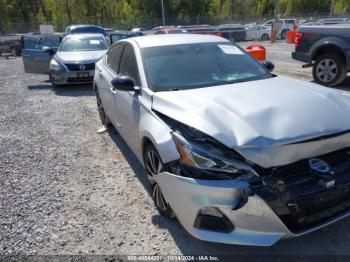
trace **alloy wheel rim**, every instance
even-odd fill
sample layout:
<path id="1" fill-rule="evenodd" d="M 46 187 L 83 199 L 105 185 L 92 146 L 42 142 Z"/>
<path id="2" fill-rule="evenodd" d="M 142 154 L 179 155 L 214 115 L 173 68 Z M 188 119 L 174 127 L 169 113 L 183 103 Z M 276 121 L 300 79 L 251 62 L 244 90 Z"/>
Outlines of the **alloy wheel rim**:
<path id="1" fill-rule="evenodd" d="M 154 150 L 150 150 L 148 151 L 147 152 L 146 163 L 146 167 L 147 173 L 150 177 L 154 177 L 156 175 L 160 173 L 161 169 L 161 163 L 159 158 Z"/>
<path id="2" fill-rule="evenodd" d="M 317 66 L 316 70 L 317 76 L 322 82 L 330 82 L 334 80 L 337 74 L 338 70 L 336 63 L 334 60 L 327 58 L 320 61 L 320 62 Z"/>
<path id="3" fill-rule="evenodd" d="M 165 211 L 167 210 L 167 206 L 166 205 L 165 200 L 158 184 L 155 184 L 153 190 L 153 198 L 155 201 L 156 205 L 161 211 Z"/>
<path id="4" fill-rule="evenodd" d="M 147 173 L 150 180 L 153 181 L 155 176 L 161 172 L 162 166 L 161 161 L 158 156 L 158 155 L 153 149 L 147 151 L 146 156 L 146 162 L 145 164 Z M 155 182 L 153 189 L 153 193 L 152 191 L 153 198 L 158 209 L 162 211 L 166 211 L 167 210 L 167 206 L 159 185 Z"/>

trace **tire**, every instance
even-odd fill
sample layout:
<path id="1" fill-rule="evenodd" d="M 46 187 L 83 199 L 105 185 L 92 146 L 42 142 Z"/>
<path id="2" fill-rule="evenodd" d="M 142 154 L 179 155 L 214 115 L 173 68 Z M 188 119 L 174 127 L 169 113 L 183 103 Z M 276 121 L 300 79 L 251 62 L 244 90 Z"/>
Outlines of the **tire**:
<path id="1" fill-rule="evenodd" d="M 286 39 L 287 36 L 287 32 L 290 30 L 282 30 L 281 35 L 281 39 Z"/>
<path id="2" fill-rule="evenodd" d="M 270 40 L 270 38 L 268 34 L 264 34 L 262 35 L 260 40 L 262 41 L 266 41 Z"/>
<path id="3" fill-rule="evenodd" d="M 103 107 L 102 101 L 98 91 L 97 86 L 95 90 L 96 97 L 96 101 L 99 115 L 102 125 L 104 125 L 106 127 L 110 126 L 110 121 L 107 116 Z"/>
<path id="4" fill-rule="evenodd" d="M 161 215 L 170 218 L 174 216 L 170 206 L 165 200 L 159 186 L 156 182 L 154 177 L 158 174 L 166 170 L 166 169 L 160 158 L 159 154 L 153 144 L 149 143 L 146 147 L 144 151 L 143 157 L 145 169 L 145 172 L 150 183 L 152 187 L 152 197 L 156 207 Z"/>
<path id="5" fill-rule="evenodd" d="M 346 67 L 345 63 L 343 59 L 339 54 L 335 53 L 327 53 L 320 56 L 316 57 L 312 72 L 313 74 L 314 81 L 320 84 L 331 87 L 341 84 L 346 78 L 347 74 Z"/>
<path id="6" fill-rule="evenodd" d="M 59 86 L 55 83 L 51 74 L 49 74 L 49 78 L 50 82 L 51 83 L 53 87 L 56 87 Z"/>
<path id="7" fill-rule="evenodd" d="M 229 35 L 228 39 L 232 42 L 235 43 L 236 41 L 234 36 L 230 35 Z"/>

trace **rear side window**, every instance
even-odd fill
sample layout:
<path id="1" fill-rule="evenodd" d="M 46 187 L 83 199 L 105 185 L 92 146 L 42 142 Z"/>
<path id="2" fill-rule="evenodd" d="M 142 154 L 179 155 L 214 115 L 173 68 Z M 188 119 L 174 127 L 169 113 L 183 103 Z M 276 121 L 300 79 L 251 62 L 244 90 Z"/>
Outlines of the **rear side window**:
<path id="1" fill-rule="evenodd" d="M 123 76 L 128 76 L 132 77 L 135 81 L 137 85 L 140 85 L 139 74 L 136 59 L 133 48 L 131 46 L 127 45 L 128 46 L 125 46 L 120 64 L 119 74 Z"/>
<path id="2" fill-rule="evenodd" d="M 118 69 L 120 60 L 123 51 L 124 45 L 120 44 L 119 44 L 112 47 L 111 48 L 108 53 L 107 61 L 107 65 L 116 73 L 118 73 L 119 67 Z"/>
<path id="3" fill-rule="evenodd" d="M 286 20 L 286 23 L 290 24 L 294 24 L 294 20 Z"/>

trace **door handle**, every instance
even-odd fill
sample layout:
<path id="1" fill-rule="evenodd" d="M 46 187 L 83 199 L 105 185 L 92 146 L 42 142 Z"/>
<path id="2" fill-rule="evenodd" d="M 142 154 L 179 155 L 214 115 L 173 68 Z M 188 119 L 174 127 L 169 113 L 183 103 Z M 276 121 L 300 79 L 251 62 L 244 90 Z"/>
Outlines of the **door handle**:
<path id="1" fill-rule="evenodd" d="M 28 54 L 22 54 L 22 57 L 30 57 L 30 55 Z"/>
<path id="2" fill-rule="evenodd" d="M 101 80 L 104 80 L 105 78 L 103 74 L 102 75 L 102 70 L 98 70 L 98 75 Z"/>
<path id="3" fill-rule="evenodd" d="M 117 90 L 113 87 L 110 88 L 110 89 L 112 93 L 116 94 Z"/>

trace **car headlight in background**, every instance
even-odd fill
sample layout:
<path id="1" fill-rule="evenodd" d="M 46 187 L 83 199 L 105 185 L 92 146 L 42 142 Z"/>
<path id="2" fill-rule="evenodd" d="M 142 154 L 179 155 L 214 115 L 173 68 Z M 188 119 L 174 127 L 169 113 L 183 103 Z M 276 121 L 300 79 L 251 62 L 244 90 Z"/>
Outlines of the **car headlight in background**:
<path id="1" fill-rule="evenodd" d="M 243 163 L 234 159 L 228 159 L 220 149 L 214 145 L 210 145 L 207 143 L 198 143 L 188 140 L 182 136 L 179 132 L 173 131 L 172 134 L 176 147 L 180 155 L 180 163 L 186 168 L 187 167 L 186 173 L 192 173 L 196 176 L 199 176 L 204 173 L 206 179 L 228 179 L 236 178 L 244 181 L 248 181 L 259 178 L 258 175 L 252 167 L 245 163 Z"/>
<path id="2" fill-rule="evenodd" d="M 55 59 L 51 59 L 50 66 L 50 70 L 55 70 L 57 71 L 62 69 L 62 67 Z"/>

